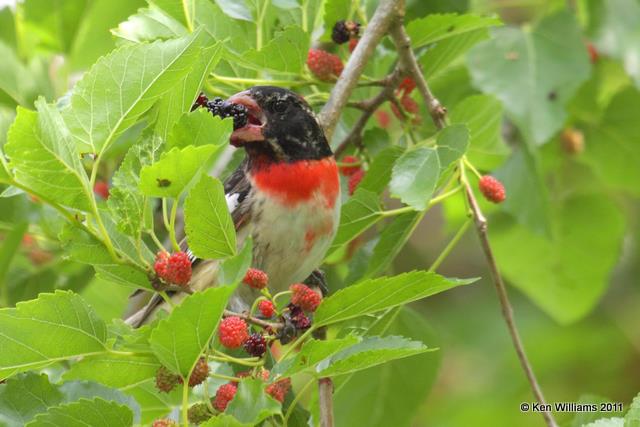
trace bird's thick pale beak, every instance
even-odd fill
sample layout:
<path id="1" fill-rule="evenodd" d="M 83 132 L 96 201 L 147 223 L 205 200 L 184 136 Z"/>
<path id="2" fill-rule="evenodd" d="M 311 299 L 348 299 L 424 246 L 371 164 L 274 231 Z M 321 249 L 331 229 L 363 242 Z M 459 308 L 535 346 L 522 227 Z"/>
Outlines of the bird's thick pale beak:
<path id="1" fill-rule="evenodd" d="M 249 142 L 262 141 L 265 139 L 263 132 L 267 119 L 262 109 L 251 95 L 249 91 L 243 91 L 230 97 L 226 102 L 242 105 L 247 108 L 248 113 L 247 122 L 245 126 L 235 129 L 231 135 L 230 140 L 231 144 L 235 146 L 241 146 Z"/>

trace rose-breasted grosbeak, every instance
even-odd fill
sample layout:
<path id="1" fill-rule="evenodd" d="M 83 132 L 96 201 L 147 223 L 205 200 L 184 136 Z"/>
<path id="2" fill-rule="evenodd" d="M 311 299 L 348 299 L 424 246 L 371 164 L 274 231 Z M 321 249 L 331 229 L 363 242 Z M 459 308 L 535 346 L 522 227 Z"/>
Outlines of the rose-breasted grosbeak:
<path id="1" fill-rule="evenodd" d="M 243 105 L 248 113 L 246 124 L 234 130 L 230 138 L 231 145 L 245 149 L 247 156 L 243 162 L 224 184 L 228 207 L 234 222 L 240 247 L 247 235 L 253 238 L 253 267 L 268 273 L 271 292 L 286 290 L 291 284 L 303 281 L 311 275 L 320 264 L 333 239 L 339 222 L 340 192 L 338 169 L 330 147 L 310 107 L 300 96 L 286 89 L 268 86 L 256 86 L 232 96 L 227 102 Z M 212 260 L 194 260 L 191 288 L 197 291 L 215 285 L 219 262 Z M 261 292 L 248 286 L 240 286 L 230 303 L 230 309 L 240 312 L 247 309 Z M 129 323 L 139 326 L 157 306 L 161 304 L 161 299 L 156 298 L 145 309 L 130 318 Z"/>

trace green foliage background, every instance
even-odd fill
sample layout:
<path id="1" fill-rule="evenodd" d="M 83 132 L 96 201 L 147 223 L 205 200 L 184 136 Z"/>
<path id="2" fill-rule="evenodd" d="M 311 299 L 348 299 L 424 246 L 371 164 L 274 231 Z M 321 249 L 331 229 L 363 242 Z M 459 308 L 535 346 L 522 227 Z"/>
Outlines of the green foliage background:
<path id="1" fill-rule="evenodd" d="M 640 204 L 640 35 L 640 3 L 636 0 L 464 1 L 415 0 L 407 2 L 407 30 L 431 90 L 447 108 L 451 125 L 437 134 L 421 98 L 417 125 L 394 119 L 385 129 L 372 119 L 364 132 L 366 176 L 351 199 L 344 183 L 342 224 L 325 265 L 332 291 L 344 290 L 318 310 L 316 323 L 333 325 L 327 345 L 312 340 L 297 357 L 273 370 L 308 375 L 316 366 L 301 356 L 319 351 L 326 365 L 314 373 L 336 376 L 336 425 L 402 426 L 541 425 L 540 415 L 520 412 L 519 404 L 533 401 L 499 312 L 500 308 L 475 234 L 468 230 L 437 271 L 445 277 L 482 277 L 476 284 L 418 300 L 463 283 L 422 272 L 400 273 L 428 268 L 467 218 L 463 197 L 450 197 L 431 209 L 434 193 L 445 186 L 462 154 L 480 171 L 498 176 L 507 188 L 508 200 L 497 207 L 482 201 L 499 267 L 509 284 L 518 323 L 531 361 L 548 401 L 624 402 L 625 412 L 640 389 Z M 319 111 L 333 85 L 316 80 L 304 66 L 311 43 L 329 41 L 329 30 L 336 20 L 351 17 L 365 23 L 375 9 L 377 1 L 302 0 L 148 0 L 26 0 L 15 7 L 0 8 L 0 238 L 0 335 L 24 339 L 29 351 L 8 339 L 0 342 L 0 374 L 4 378 L 29 369 L 47 373 L 50 380 L 33 372 L 9 379 L 0 388 L 0 426 L 58 424 L 68 415 L 87 420 L 94 409 L 114 421 L 110 425 L 148 424 L 181 403 L 179 394 L 158 395 L 151 380 L 160 362 L 186 377 L 212 334 L 233 286 L 210 290 L 190 298 L 154 329 L 128 330 L 120 321 L 133 288 L 151 288 L 145 269 L 153 259 L 153 208 L 160 197 L 176 208 L 185 197 L 186 234 L 197 256 L 226 259 L 225 284 L 236 283 L 247 263 L 250 247 L 237 254 L 230 218 L 209 208 L 224 206 L 219 182 L 202 173 L 224 158 L 221 179 L 240 161 L 240 154 L 224 157 L 231 124 L 199 111 L 187 113 L 198 90 L 225 97 L 256 83 L 270 82 L 299 91 Z M 242 422 L 253 422 L 281 411 L 263 395 L 259 382 L 247 381 L 230 413 Z M 392 70 L 397 52 L 386 38 L 367 67 L 361 83 L 382 78 Z M 562 148 L 562 131 L 571 127 L 584 134 L 584 152 L 571 154 Z M 358 110 L 346 109 L 331 144 L 336 148 L 359 117 Z M 579 426 L 601 417 L 623 417 L 624 413 L 556 416 L 563 426 Z M 176 347 L 171 336 L 176 327 L 204 327 Z M 95 197 L 92 186 L 103 179 L 112 185 L 109 201 Z M 405 291 L 380 306 L 364 297 L 390 294 L 401 288 Z M 351 100 L 367 99 L 379 89 L 363 85 Z M 303 401 L 313 415 L 318 408 L 314 393 Z M 624 427 L 638 424 L 637 408 L 629 412 Z M 306 412 L 294 412 L 294 425 L 304 425 Z M 325 45 L 347 61 L 349 50 Z M 599 57 L 590 61 L 588 43 L 594 45 Z M 170 179 L 171 187 L 157 187 L 159 179 Z M 261 395 L 255 414 L 248 410 Z M 204 231 L 217 240 L 199 239 Z M 412 303 L 400 311 L 391 307 Z"/>

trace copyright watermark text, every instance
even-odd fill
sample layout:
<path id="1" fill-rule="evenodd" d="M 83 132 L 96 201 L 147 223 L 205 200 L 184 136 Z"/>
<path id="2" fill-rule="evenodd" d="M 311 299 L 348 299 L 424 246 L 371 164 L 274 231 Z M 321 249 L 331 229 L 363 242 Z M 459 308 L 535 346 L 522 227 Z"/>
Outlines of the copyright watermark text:
<path id="1" fill-rule="evenodd" d="M 623 403 L 617 402 L 588 403 L 566 402 L 558 402 L 551 404 L 543 404 L 536 402 L 522 402 L 520 405 L 521 412 L 548 412 L 546 411 L 575 413 L 584 412 L 623 412 Z"/>

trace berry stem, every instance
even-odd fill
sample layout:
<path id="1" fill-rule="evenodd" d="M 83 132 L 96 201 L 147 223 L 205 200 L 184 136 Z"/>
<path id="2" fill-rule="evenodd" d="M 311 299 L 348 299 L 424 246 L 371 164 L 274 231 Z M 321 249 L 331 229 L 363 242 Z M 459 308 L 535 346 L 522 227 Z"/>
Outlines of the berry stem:
<path id="1" fill-rule="evenodd" d="M 163 299 L 170 307 L 174 308 L 175 306 L 174 302 L 173 302 L 166 292 L 167 291 L 159 291 L 158 293 Z"/>
<path id="2" fill-rule="evenodd" d="M 290 295 L 293 293 L 289 290 L 285 291 L 283 291 L 278 293 L 273 296 L 272 301 L 275 307 L 277 308 L 277 299 L 282 297 L 285 296 Z"/>
<path id="3" fill-rule="evenodd" d="M 189 0 L 182 0 L 182 5 L 186 23 L 187 24 L 187 28 L 189 32 L 193 32 L 193 20 L 192 11 L 190 5 L 193 3 Z"/>
<path id="4" fill-rule="evenodd" d="M 249 316 L 253 316 L 254 312 L 255 313 L 259 303 L 262 301 L 268 300 L 268 298 L 264 296 L 260 296 L 262 297 L 256 298 L 251 307 L 249 312 Z"/>
<path id="5" fill-rule="evenodd" d="M 241 378 L 230 376 L 219 374 L 212 372 L 210 372 L 209 375 L 211 377 L 225 380 L 233 382 L 240 382 L 241 380 Z"/>
<path id="6" fill-rule="evenodd" d="M 260 366 L 264 364 L 264 360 L 260 358 L 256 357 L 246 358 L 237 358 L 228 355 L 220 351 L 214 349 L 214 355 L 210 357 L 214 360 L 219 361 L 236 363 L 241 365 L 248 366 Z"/>
<path id="7" fill-rule="evenodd" d="M 469 168 L 479 179 L 481 179 L 483 175 L 475 168 L 467 158 L 468 157 L 464 156 L 463 157 L 464 166 Z"/>

